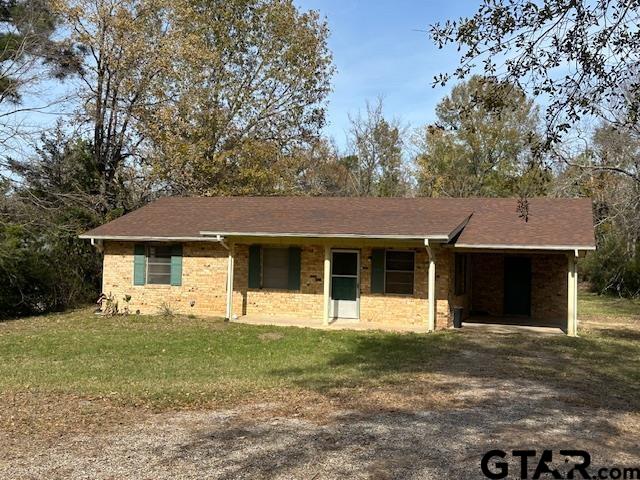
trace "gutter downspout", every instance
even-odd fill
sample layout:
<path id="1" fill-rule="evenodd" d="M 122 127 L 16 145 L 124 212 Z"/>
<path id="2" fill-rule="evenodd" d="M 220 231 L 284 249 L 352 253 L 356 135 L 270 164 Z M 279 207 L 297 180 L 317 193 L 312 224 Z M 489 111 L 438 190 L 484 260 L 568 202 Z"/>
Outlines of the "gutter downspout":
<path id="1" fill-rule="evenodd" d="M 428 274 L 428 331 L 431 332 L 435 331 L 436 317 L 436 301 L 437 303 L 436 294 L 436 272 L 435 255 L 429 242 L 429 239 L 425 239 L 424 241 L 428 256 L 429 261 Z"/>
<path id="2" fill-rule="evenodd" d="M 104 251 L 104 245 L 102 240 L 100 239 L 91 238 L 91 245 L 95 247 L 98 251 L 99 253 L 103 253 Z"/>
<path id="3" fill-rule="evenodd" d="M 220 235 L 216 235 L 216 241 L 217 241 L 228 251 L 230 250 L 229 246 L 226 244 L 225 239 L 225 238 Z"/>

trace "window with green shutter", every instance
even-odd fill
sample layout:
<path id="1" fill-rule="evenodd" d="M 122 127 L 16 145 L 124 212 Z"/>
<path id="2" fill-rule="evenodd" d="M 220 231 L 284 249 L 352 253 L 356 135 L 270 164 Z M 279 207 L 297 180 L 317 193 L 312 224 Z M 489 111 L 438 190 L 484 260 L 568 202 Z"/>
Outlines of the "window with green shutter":
<path id="1" fill-rule="evenodd" d="M 134 285 L 144 285 L 146 280 L 146 249 L 144 244 L 136 244 L 134 247 L 134 268 L 133 281 Z"/>
<path id="2" fill-rule="evenodd" d="M 172 247 L 163 245 L 150 245 L 147 250 L 147 283 L 152 284 L 167 285 L 171 284 L 172 252 Z"/>
<path id="3" fill-rule="evenodd" d="M 391 294 L 412 295 L 414 291 L 415 259 L 415 252 L 411 250 L 373 249 L 371 259 L 371 293 L 382 293 Z"/>
<path id="4" fill-rule="evenodd" d="M 156 285 L 165 285 L 180 286 L 182 283 L 182 245 L 178 244 L 173 245 L 153 244 L 148 245 L 142 244 L 136 244 L 134 247 L 134 285 L 143 285 L 147 284 Z"/>
<path id="5" fill-rule="evenodd" d="M 249 288 L 258 288 L 295 291 L 300 290 L 301 254 L 301 249 L 298 247 L 262 247 L 255 245 L 250 247 L 249 252 Z"/>
<path id="6" fill-rule="evenodd" d="M 412 295 L 414 291 L 415 251 L 391 250 L 386 250 L 385 265 L 385 293 Z"/>

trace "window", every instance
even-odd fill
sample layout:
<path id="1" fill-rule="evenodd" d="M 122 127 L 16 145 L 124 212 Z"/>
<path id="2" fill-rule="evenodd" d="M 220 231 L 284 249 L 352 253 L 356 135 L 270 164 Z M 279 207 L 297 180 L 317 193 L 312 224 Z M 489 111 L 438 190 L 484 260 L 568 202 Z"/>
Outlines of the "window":
<path id="1" fill-rule="evenodd" d="M 263 248 L 262 252 L 263 256 L 262 265 L 262 287 L 274 289 L 287 289 L 289 284 L 288 280 L 289 268 L 289 248 Z"/>
<path id="2" fill-rule="evenodd" d="M 461 254 L 455 254 L 455 295 L 462 295 L 466 293 L 467 287 L 467 255 Z"/>
<path id="3" fill-rule="evenodd" d="M 139 243 L 134 245 L 133 252 L 133 285 L 138 286 L 149 284 L 179 286 L 182 284 L 182 245 L 178 244 L 170 245 L 148 244 Z"/>
<path id="4" fill-rule="evenodd" d="M 171 285 L 171 267 L 172 247 L 168 246 L 149 246 L 147 250 L 147 284 L 158 284 Z"/>
<path id="5" fill-rule="evenodd" d="M 414 279 L 415 253 L 412 251 L 405 251 L 387 250 L 385 256 L 385 293 L 412 295 L 414 290 Z"/>
<path id="6" fill-rule="evenodd" d="M 258 289 L 262 288 L 273 289 L 300 290 L 301 248 L 292 246 L 290 247 L 263 247 L 259 245 L 251 245 L 249 249 L 248 268 L 248 287 L 252 289 Z"/>

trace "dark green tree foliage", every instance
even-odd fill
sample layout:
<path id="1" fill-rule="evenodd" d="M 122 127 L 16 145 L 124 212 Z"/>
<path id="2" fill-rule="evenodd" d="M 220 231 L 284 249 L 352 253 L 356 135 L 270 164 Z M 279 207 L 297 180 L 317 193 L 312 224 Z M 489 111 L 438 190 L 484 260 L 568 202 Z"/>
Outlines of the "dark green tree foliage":
<path id="1" fill-rule="evenodd" d="M 627 297 L 640 297 L 640 244 L 636 243 L 630 245 L 624 235 L 614 230 L 610 230 L 598 233 L 599 238 L 597 251 L 587 257 L 581 265 L 587 278 L 591 283 L 592 289 L 598 293 L 611 294 Z"/>
<path id="2" fill-rule="evenodd" d="M 0 211 L 0 318 L 62 309 L 95 300 L 100 278 L 100 254 L 84 240 L 78 238 L 79 234 L 101 223 L 106 219 L 95 213 L 95 192 L 98 188 L 99 174 L 93 162 L 91 144 L 82 140 L 68 140 L 58 131 L 56 135 L 44 138 L 36 157 L 27 162 L 9 162 L 12 176 L 19 179 L 11 189 L 6 183 L 3 188 Z"/>
<path id="3" fill-rule="evenodd" d="M 63 41 L 53 41 L 52 37 L 57 27 L 57 18 L 52 12 L 46 0 L 0 0 L 0 63 L 2 67 L 0 75 L 0 105 L 4 102 L 17 103 L 21 101 L 23 87 L 32 81 L 37 72 L 37 62 L 49 68 L 48 74 L 61 78 L 78 69 L 78 62 L 76 56 L 68 43 Z"/>
<path id="4" fill-rule="evenodd" d="M 439 102 L 436 108 L 437 122 L 427 126 L 417 140 L 419 152 L 416 158 L 418 191 L 420 195 L 461 197 L 476 196 L 533 196 L 545 194 L 551 175 L 534 158 L 534 151 L 539 141 L 539 122 L 537 108 L 524 92 L 514 85 L 479 76 L 475 76 L 455 86 L 449 95 Z"/>
<path id="5" fill-rule="evenodd" d="M 572 166 L 563 173 L 562 177 L 568 177 L 577 187 L 567 193 L 574 195 L 586 195 L 594 200 L 594 220 L 596 227 L 598 249 L 587 257 L 583 263 L 582 270 L 596 292 L 635 297 L 640 296 L 640 184 L 628 175 L 622 175 L 608 167 L 614 165 L 630 171 L 637 171 L 640 154 L 640 141 L 634 129 L 623 129 L 615 128 L 609 124 L 602 124 L 595 132 L 591 140 L 589 149 L 572 162 Z"/>

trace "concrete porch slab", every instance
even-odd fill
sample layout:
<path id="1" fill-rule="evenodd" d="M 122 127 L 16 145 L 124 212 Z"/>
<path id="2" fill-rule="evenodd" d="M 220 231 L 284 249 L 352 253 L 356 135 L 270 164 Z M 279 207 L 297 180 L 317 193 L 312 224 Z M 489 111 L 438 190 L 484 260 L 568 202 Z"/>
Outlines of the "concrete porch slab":
<path id="1" fill-rule="evenodd" d="M 406 325 L 389 323 L 367 322 L 351 319 L 334 319 L 330 321 L 329 325 L 324 325 L 322 320 L 281 315 L 244 315 L 230 321 L 233 323 L 239 323 L 257 325 L 290 326 L 304 328 L 310 328 L 326 330 L 355 330 L 360 331 L 373 330 L 377 330 L 402 333 L 427 333 L 427 325 Z"/>
<path id="2" fill-rule="evenodd" d="M 558 335 L 565 335 L 565 332 L 561 328 L 555 327 L 524 325 L 505 324 L 493 323 L 478 323 L 471 321 L 469 322 L 463 321 L 461 331 L 476 331 L 480 333 L 494 333 L 509 334 L 527 332 L 532 332 L 537 334 Z"/>
<path id="3" fill-rule="evenodd" d="M 472 315 L 463 320 L 463 322 L 483 324 L 512 325 L 518 326 L 539 327 L 564 328 L 566 325 L 566 320 L 556 319 L 547 319 L 533 318 L 528 316 L 510 315 Z"/>
<path id="4" fill-rule="evenodd" d="M 407 325 L 388 323 L 366 322 L 350 319 L 335 319 L 325 326 L 321 320 L 308 318 L 283 315 L 260 315 L 254 314 L 238 317 L 230 322 L 235 323 L 258 325 L 286 326 L 304 328 L 311 328 L 325 330 L 350 330 L 361 331 L 374 330 L 401 333 L 427 333 L 427 325 Z M 565 335 L 562 329 L 554 327 L 505 324 L 465 321 L 462 329 L 455 329 L 462 332 L 476 331 L 480 333 L 513 333 L 532 332 L 538 334 Z"/>

